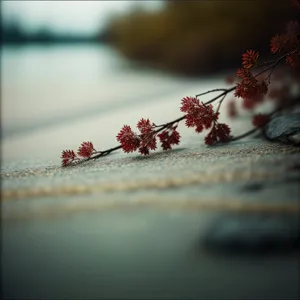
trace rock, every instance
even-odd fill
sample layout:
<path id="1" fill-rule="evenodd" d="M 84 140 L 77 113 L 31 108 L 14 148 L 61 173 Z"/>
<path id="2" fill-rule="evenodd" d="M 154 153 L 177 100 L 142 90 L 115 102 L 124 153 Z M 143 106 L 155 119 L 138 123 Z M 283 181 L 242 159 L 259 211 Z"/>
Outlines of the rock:
<path id="1" fill-rule="evenodd" d="M 287 143 L 300 144 L 300 113 L 292 113 L 294 114 L 285 115 L 277 117 L 270 121 L 265 130 L 265 134 L 269 139 L 274 140 L 278 140 L 282 142 Z"/>
<path id="2" fill-rule="evenodd" d="M 300 243 L 300 233 L 299 220 L 296 216 L 262 215 L 255 214 L 249 215 L 230 215 L 223 215 L 209 228 L 204 237 L 204 247 L 211 251 L 215 251 L 223 253 L 240 254 L 272 254 L 280 252 L 294 251 L 299 249 Z"/>
<path id="3" fill-rule="evenodd" d="M 256 192 L 260 191 L 264 189 L 264 185 L 261 183 L 257 182 L 255 183 L 247 184 L 242 187 L 241 190 L 241 191 L 246 192 Z"/>

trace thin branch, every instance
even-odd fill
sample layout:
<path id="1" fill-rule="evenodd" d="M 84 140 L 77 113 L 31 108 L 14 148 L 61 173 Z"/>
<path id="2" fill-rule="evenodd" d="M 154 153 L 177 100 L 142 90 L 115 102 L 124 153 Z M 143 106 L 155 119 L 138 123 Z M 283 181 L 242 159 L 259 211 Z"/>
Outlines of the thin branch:
<path id="1" fill-rule="evenodd" d="M 231 138 L 231 139 L 227 142 L 236 141 L 252 134 L 262 128 L 256 127 L 251 130 L 245 133 Z"/>
<path id="2" fill-rule="evenodd" d="M 283 55 L 278 58 L 264 62 L 261 64 L 257 66 L 257 68 L 261 68 L 267 65 L 269 65 L 273 63 L 277 63 L 275 62 L 280 61 L 285 58 L 289 55 L 293 54 L 294 53 L 298 50 L 300 46 L 297 46 L 295 49 L 290 52 Z"/>
<path id="3" fill-rule="evenodd" d="M 210 104 L 217 100 L 225 95 L 226 95 L 231 92 L 235 90 L 236 88 L 236 86 L 233 87 L 229 89 L 226 89 L 224 92 L 213 98 L 207 102 L 206 101 L 205 105 Z"/>
<path id="4" fill-rule="evenodd" d="M 226 96 L 226 93 L 221 100 L 220 99 L 219 104 L 216 111 L 218 113 L 222 103 L 224 100 Z"/>
<path id="5" fill-rule="evenodd" d="M 222 91 L 225 92 L 228 90 L 224 88 L 222 89 L 216 89 L 210 90 L 206 92 L 199 94 L 198 94 L 194 97 L 198 98 L 200 96 L 214 92 Z"/>

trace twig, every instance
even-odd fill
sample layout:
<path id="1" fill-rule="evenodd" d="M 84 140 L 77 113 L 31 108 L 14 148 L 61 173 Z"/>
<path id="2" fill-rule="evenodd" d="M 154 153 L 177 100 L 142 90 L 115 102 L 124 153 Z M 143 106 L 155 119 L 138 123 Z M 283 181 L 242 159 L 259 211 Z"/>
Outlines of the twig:
<path id="1" fill-rule="evenodd" d="M 214 92 L 222 91 L 225 92 L 228 90 L 224 88 L 222 89 L 216 89 L 210 90 L 206 92 L 199 94 L 194 97 L 198 98 L 200 96 Z"/>

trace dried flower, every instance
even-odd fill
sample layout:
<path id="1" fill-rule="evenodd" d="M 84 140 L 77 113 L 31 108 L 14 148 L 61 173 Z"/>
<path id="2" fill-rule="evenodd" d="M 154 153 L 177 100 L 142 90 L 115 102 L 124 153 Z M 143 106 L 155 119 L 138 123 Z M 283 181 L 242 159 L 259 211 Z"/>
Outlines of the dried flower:
<path id="1" fill-rule="evenodd" d="M 238 82 L 235 92 L 235 97 L 239 97 L 244 99 L 244 105 L 242 105 L 246 108 L 252 108 L 257 104 L 263 101 L 264 97 L 268 90 L 268 86 L 264 80 L 260 82 L 254 77 L 248 69 L 246 69 L 242 68 L 237 70 L 237 76 L 242 80 L 239 84 Z"/>
<path id="2" fill-rule="evenodd" d="M 145 155 L 149 155 L 150 151 L 149 153 L 149 148 L 144 146 L 140 147 L 139 150 L 140 154 Z"/>
<path id="3" fill-rule="evenodd" d="M 149 119 L 145 119 L 143 118 L 137 123 L 137 127 L 141 133 L 142 134 L 146 134 L 152 131 L 152 126 Z"/>
<path id="4" fill-rule="evenodd" d="M 137 124 L 137 127 L 141 133 L 140 136 L 141 141 L 139 151 L 142 154 L 147 155 L 149 154 L 149 150 L 155 150 L 157 146 L 156 145 L 156 134 L 154 130 L 153 129 L 153 125 L 151 125 L 150 121 L 151 120 L 142 118 Z"/>
<path id="5" fill-rule="evenodd" d="M 77 154 L 83 157 L 90 157 L 95 150 L 93 145 L 92 142 L 83 142 L 79 148 L 77 152 Z"/>
<path id="6" fill-rule="evenodd" d="M 148 132 L 150 133 L 141 135 L 141 144 L 140 151 L 142 154 L 149 154 L 149 149 L 154 150 L 157 148 L 156 141 L 156 137 L 155 132 Z M 145 151 L 141 152 L 142 151 L 141 149 L 147 149 L 147 153 Z M 146 153 L 143 153 L 144 152 Z"/>
<path id="7" fill-rule="evenodd" d="M 218 142 L 228 142 L 230 138 L 230 131 L 231 131 L 228 125 L 223 123 L 215 123 L 214 125 L 208 134 L 205 138 L 205 143 L 208 145 L 212 145 L 217 143 Z"/>
<path id="8" fill-rule="evenodd" d="M 256 65 L 259 55 L 259 53 L 254 51 L 255 50 L 247 50 L 246 52 L 242 54 L 242 64 L 244 67 L 244 68 L 248 69 Z"/>
<path id="9" fill-rule="evenodd" d="M 170 129 L 167 129 L 161 132 L 158 136 L 161 142 L 161 145 L 164 151 L 165 150 L 172 149 L 172 145 L 179 144 L 180 139 L 180 135 L 178 131 L 176 130 L 177 126 L 175 126 Z"/>
<path id="10" fill-rule="evenodd" d="M 138 136 L 133 132 L 130 126 L 126 125 L 125 124 L 116 137 L 122 146 L 123 151 L 126 153 L 128 153 L 136 151 L 140 145 L 140 140 Z"/>
<path id="11" fill-rule="evenodd" d="M 73 162 L 76 157 L 76 155 L 74 151 L 72 150 L 63 150 L 61 156 L 62 161 L 62 165 L 63 167 L 67 166 Z"/>
<path id="12" fill-rule="evenodd" d="M 264 81 L 260 83 L 256 83 L 255 85 L 247 84 L 243 82 L 239 83 L 238 84 L 236 88 L 235 95 L 236 97 L 240 97 L 244 99 L 250 100 L 257 104 L 261 102 L 264 98 L 264 96 L 267 92 L 268 91 L 268 87 L 265 81 Z"/>
<path id="13" fill-rule="evenodd" d="M 286 59 L 286 63 L 290 64 L 293 67 L 295 67 L 299 65 L 300 63 L 300 51 L 297 51 L 289 55 L 287 55 Z"/>
<path id="14" fill-rule="evenodd" d="M 218 113 L 215 113 L 211 104 L 207 105 L 201 104 L 200 103 L 198 99 L 193 97 L 186 97 L 182 99 L 182 105 L 180 109 L 181 111 L 186 113 L 186 126 L 189 127 L 196 127 L 195 131 L 199 133 L 205 128 L 207 129 L 211 127 L 212 123 L 218 119 Z"/>
<path id="15" fill-rule="evenodd" d="M 273 54 L 278 53 L 284 51 L 287 45 L 288 41 L 288 36 L 285 34 L 278 35 L 278 34 L 271 38 L 270 49 Z"/>
<path id="16" fill-rule="evenodd" d="M 259 113 L 259 114 L 254 115 L 252 119 L 252 124 L 256 127 L 263 127 L 268 123 L 270 119 L 268 115 L 267 114 L 263 114 Z"/>

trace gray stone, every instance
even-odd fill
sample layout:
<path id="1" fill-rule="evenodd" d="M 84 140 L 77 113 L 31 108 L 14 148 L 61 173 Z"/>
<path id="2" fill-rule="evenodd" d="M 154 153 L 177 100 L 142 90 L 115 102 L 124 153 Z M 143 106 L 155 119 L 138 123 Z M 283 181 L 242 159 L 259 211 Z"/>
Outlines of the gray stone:
<path id="1" fill-rule="evenodd" d="M 205 248 L 211 251 L 216 251 L 222 253 L 259 255 L 262 254 L 273 254 L 299 250 L 300 242 L 300 235 L 299 220 L 296 216 L 247 214 L 247 215 L 230 214 L 228 215 L 223 215 L 213 223 L 204 236 L 204 244 Z"/>
<path id="2" fill-rule="evenodd" d="M 300 144 L 300 113 L 292 113 L 294 114 L 285 115 L 277 117 L 270 121 L 266 128 L 265 133 L 267 137 L 268 138 L 272 140 L 278 140 L 282 142 L 289 143 Z"/>

